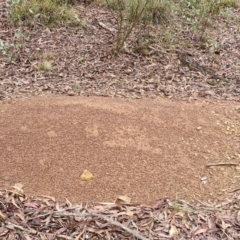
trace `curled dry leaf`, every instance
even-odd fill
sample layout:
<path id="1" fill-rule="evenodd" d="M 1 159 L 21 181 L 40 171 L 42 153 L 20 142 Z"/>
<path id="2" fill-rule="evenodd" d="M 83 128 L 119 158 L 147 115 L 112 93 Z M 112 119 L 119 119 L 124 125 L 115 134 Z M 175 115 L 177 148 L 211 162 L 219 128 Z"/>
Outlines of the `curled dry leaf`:
<path id="1" fill-rule="evenodd" d="M 17 216 L 23 221 L 25 221 L 24 213 L 23 215 L 20 211 L 19 213 L 16 213 L 15 216 Z"/>
<path id="2" fill-rule="evenodd" d="M 174 237 L 178 235 L 178 231 L 176 227 L 177 226 L 171 225 L 171 227 L 169 233 L 170 237 Z"/>
<path id="3" fill-rule="evenodd" d="M 203 233 L 207 231 L 207 229 L 199 229 L 194 233 L 194 237 L 195 236 L 199 234 Z"/>
<path id="4" fill-rule="evenodd" d="M 131 198 L 127 196 L 118 196 L 115 201 L 115 204 L 129 204 L 131 202 Z"/>
<path id="5" fill-rule="evenodd" d="M 15 183 L 13 187 L 17 192 L 22 193 L 23 191 L 23 186 L 25 186 L 21 183 L 16 183 L 16 185 Z"/>
<path id="6" fill-rule="evenodd" d="M 134 212 L 129 210 L 125 213 L 130 217 L 133 217 L 134 216 Z"/>
<path id="7" fill-rule="evenodd" d="M 0 211 L 0 221 L 6 221 L 7 220 L 7 216 L 3 213 Z"/>

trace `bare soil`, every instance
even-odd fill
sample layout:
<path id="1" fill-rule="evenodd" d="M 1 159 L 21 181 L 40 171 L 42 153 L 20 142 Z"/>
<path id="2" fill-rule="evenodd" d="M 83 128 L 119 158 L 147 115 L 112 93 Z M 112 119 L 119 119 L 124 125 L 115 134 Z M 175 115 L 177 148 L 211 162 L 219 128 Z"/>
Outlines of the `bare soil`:
<path id="1" fill-rule="evenodd" d="M 0 104 L 0 153 L 1 161 L 0 182 L 1 186 L 7 187 L 16 183 L 23 183 L 26 194 L 33 195 L 51 195 L 62 201 L 65 197 L 74 202 L 92 201 L 97 202 L 112 202 L 118 195 L 127 195 L 136 203 L 152 203 L 161 198 L 165 197 L 192 200 L 216 201 L 225 199 L 233 195 L 229 192 L 239 189 L 240 133 L 240 103 L 209 100 L 200 100 L 190 103 L 159 98 L 155 99 L 128 100 L 122 99 L 94 97 L 65 97 L 34 97 Z M 81 174 L 87 168 L 95 177 L 89 181 L 82 181 Z M 226 163 L 228 165 L 207 167 L 207 164 Z"/>

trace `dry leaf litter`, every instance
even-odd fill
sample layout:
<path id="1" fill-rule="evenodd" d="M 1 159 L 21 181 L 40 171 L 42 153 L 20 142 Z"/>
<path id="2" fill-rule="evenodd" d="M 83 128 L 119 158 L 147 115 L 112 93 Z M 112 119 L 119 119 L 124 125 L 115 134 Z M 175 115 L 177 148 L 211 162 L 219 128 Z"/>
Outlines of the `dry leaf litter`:
<path id="1" fill-rule="evenodd" d="M 233 17 L 224 18 L 220 16 L 214 21 L 214 25 L 207 29 L 207 35 L 211 41 L 202 49 L 200 45 L 196 47 L 197 37 L 189 30 L 191 26 L 179 27 L 177 23 L 185 20 L 172 18 L 173 29 L 170 33 L 169 47 L 163 48 L 159 42 L 165 33 L 165 27 L 156 25 L 148 30 L 149 37 L 153 39 L 146 53 L 135 53 L 137 32 L 133 34 L 126 43 L 126 47 L 123 53 L 116 57 L 111 54 L 114 47 L 114 33 L 108 29 L 116 29 L 116 24 L 110 12 L 104 8 L 96 4 L 86 6 L 80 5 L 74 6 L 80 18 L 85 20 L 86 26 L 74 28 L 62 26 L 58 28 L 38 27 L 33 28 L 22 25 L 21 32 L 24 42 L 15 54 L 12 62 L 8 63 L 4 55 L 0 53 L 0 99 L 5 100 L 11 98 L 25 97 L 29 95 L 35 95 L 50 94 L 75 96 L 73 95 L 88 96 L 92 95 L 131 98 L 138 98 L 162 96 L 179 99 L 192 100 L 202 97 L 218 99 L 240 100 L 240 70 L 239 66 L 240 52 L 239 30 L 236 23 L 240 21 L 240 8 L 234 8 L 230 10 Z M 14 43 L 18 29 L 8 24 L 6 7 L 4 1 L 0 1 L 0 30 L 0 39 L 9 43 Z M 178 51 L 171 50 L 171 44 L 174 44 Z M 187 49 L 183 48 L 181 43 L 186 43 Z"/>
<path id="2" fill-rule="evenodd" d="M 143 240 L 152 239 L 183 239 L 209 240 L 224 239 L 240 239 L 240 205 L 239 196 L 236 196 L 222 204 L 207 203 L 199 202 L 198 204 L 192 205 L 184 201 L 178 200 L 172 202 L 167 199 L 161 199 L 151 206 L 141 204 L 97 203 L 82 203 L 79 205 L 74 205 L 66 199 L 66 203 L 60 203 L 53 198 L 48 196 L 34 197 L 28 197 L 23 192 L 21 186 L 15 185 L 12 190 L 0 190 L 0 239 L 39 239 L 43 240 L 48 239 L 65 239 L 69 240 L 92 239 L 139 239 Z"/>
<path id="3" fill-rule="evenodd" d="M 113 45 L 113 35 L 101 26 L 115 26 L 110 13 L 98 6 L 93 6 L 86 8 L 79 6 L 79 16 L 85 18 L 88 27 L 81 29 L 68 29 L 64 27 L 56 29 L 31 29 L 24 25 L 22 29 L 23 33 L 28 35 L 25 45 L 17 52 L 15 61 L 6 64 L 5 56 L 0 55 L 0 99 L 4 100 L 32 95 L 48 94 L 89 96 L 90 95 L 140 98 L 145 97 L 166 96 L 170 98 L 193 100 L 199 97 L 234 100 L 240 101 L 240 71 L 239 67 L 240 51 L 240 42 L 236 23 L 239 19 L 240 13 L 238 8 L 233 10 L 238 19 L 226 21 L 220 17 L 216 24 L 216 28 L 208 33 L 220 46 L 220 52 L 209 56 L 208 51 L 196 48 L 190 48 L 187 55 L 163 51 L 156 43 L 152 45 L 151 50 L 147 55 L 131 54 L 133 38 L 127 44 L 130 49 L 117 58 L 112 58 L 109 50 Z M 167 199 L 159 200 L 154 206 L 108 203 L 83 203 L 79 205 L 73 205 L 67 199 L 65 203 L 58 203 L 54 198 L 45 196 L 39 197 L 28 197 L 23 192 L 20 185 L 11 190 L 0 190 L 0 239 L 7 239 L 109 239 L 194 239 L 198 240 L 233 239 L 240 239 L 240 201 L 237 195 L 228 201 L 219 205 L 212 203 L 201 203 L 193 205 L 180 200 L 172 202 Z M 8 25 L 6 12 L 5 1 L 0 1 L 0 39 L 11 42 L 16 30 Z M 204 75 L 202 71 L 196 71 L 195 62 L 205 66 L 215 67 L 217 74 L 228 80 L 218 82 L 209 74 Z M 184 28 L 181 34 L 183 40 L 194 41 Z M 48 58 L 48 62 L 40 63 L 42 58 Z"/>

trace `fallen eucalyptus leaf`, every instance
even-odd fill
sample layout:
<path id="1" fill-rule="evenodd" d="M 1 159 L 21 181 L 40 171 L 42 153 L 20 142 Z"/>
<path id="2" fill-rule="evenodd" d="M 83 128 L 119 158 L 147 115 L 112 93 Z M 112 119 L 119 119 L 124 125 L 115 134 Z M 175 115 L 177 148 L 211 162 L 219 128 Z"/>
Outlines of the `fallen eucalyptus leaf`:
<path id="1" fill-rule="evenodd" d="M 129 211 L 129 209 L 126 213 L 128 216 L 133 217 L 134 216 L 134 212 L 133 211 Z"/>
<path id="2" fill-rule="evenodd" d="M 171 227 L 169 233 L 170 237 L 173 237 L 178 235 L 178 231 L 176 227 L 177 226 L 171 225 Z"/>
<path id="3" fill-rule="evenodd" d="M 13 188 L 19 192 L 23 193 L 23 186 L 25 186 L 21 183 L 18 183 L 14 184 Z"/>
<path id="4" fill-rule="evenodd" d="M 0 211 L 0 221 L 6 221 L 7 219 L 7 215 L 6 215 Z"/>
<path id="5" fill-rule="evenodd" d="M 131 198 L 127 196 L 118 196 L 116 200 L 115 199 L 115 204 L 129 204 L 131 202 Z"/>

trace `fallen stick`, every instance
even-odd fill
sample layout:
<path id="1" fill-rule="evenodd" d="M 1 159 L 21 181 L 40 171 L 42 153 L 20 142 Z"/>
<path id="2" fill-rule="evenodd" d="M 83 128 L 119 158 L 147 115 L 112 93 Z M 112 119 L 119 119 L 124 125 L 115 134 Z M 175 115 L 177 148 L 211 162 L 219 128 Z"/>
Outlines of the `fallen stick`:
<path id="1" fill-rule="evenodd" d="M 33 234 L 36 234 L 38 232 L 36 230 L 32 229 L 27 229 L 21 226 L 14 224 L 10 222 L 9 221 L 10 225 L 14 226 L 14 227 L 26 232 Z"/>
<path id="2" fill-rule="evenodd" d="M 104 23 L 99 21 L 96 19 L 98 24 L 100 25 L 98 26 L 100 26 L 104 29 L 108 31 L 114 35 L 115 35 L 116 29 L 109 27 L 105 24 Z"/>
<path id="3" fill-rule="evenodd" d="M 233 193 L 239 191 L 240 189 L 240 188 L 237 188 L 237 189 L 230 191 L 229 192 L 229 193 Z"/>
<path id="4" fill-rule="evenodd" d="M 82 213 L 76 214 L 78 213 L 59 212 L 54 212 L 53 215 L 57 217 L 71 216 L 80 217 L 95 217 L 100 218 L 120 228 L 121 228 L 127 232 L 131 234 L 138 239 L 143 240 L 147 240 L 149 239 L 142 236 L 138 233 L 137 232 L 132 230 L 120 223 L 105 216 L 100 214 L 92 213 Z"/>
<path id="5" fill-rule="evenodd" d="M 14 226 L 16 228 L 22 230 L 20 231 L 24 231 L 31 234 L 36 234 L 37 232 L 36 230 L 32 229 L 27 229 L 21 226 L 14 224 L 10 222 L 10 224 Z M 68 240 L 73 240 L 76 239 L 65 235 L 59 234 L 56 235 L 51 233 L 45 233 L 43 234 L 50 235 L 52 237 L 58 237 Z"/>
<path id="6" fill-rule="evenodd" d="M 205 165 L 208 167 L 215 166 L 237 166 L 240 164 L 236 163 L 215 163 L 211 164 L 209 164 Z"/>

